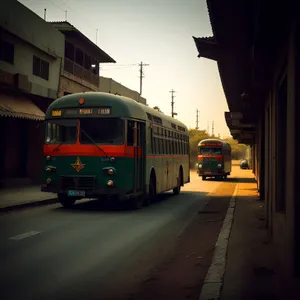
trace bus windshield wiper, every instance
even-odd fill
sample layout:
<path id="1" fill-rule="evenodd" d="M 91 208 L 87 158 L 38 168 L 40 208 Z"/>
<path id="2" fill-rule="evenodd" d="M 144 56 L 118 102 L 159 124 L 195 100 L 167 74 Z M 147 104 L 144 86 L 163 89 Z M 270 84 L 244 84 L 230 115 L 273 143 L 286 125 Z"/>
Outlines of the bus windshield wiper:
<path id="1" fill-rule="evenodd" d="M 80 127 L 80 131 L 86 135 L 95 145 L 98 149 L 104 153 L 107 158 L 108 156 L 104 150 L 100 147 L 99 147 L 95 141 L 82 129 Z"/>
<path id="2" fill-rule="evenodd" d="M 52 151 L 52 153 L 56 151 L 57 151 L 57 150 L 63 143 L 64 142 L 60 142 Z"/>

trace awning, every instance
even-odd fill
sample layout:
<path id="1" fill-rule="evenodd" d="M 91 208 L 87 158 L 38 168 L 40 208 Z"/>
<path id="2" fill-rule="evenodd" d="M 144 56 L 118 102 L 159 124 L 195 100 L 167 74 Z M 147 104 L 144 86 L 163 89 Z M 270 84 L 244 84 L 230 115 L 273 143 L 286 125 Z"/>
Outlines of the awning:
<path id="1" fill-rule="evenodd" d="M 9 117 L 22 118 L 32 120 L 37 120 L 41 121 L 45 119 L 45 114 L 28 98 L 24 96 L 14 96 L 2 94 L 0 94 L 0 116 Z"/>

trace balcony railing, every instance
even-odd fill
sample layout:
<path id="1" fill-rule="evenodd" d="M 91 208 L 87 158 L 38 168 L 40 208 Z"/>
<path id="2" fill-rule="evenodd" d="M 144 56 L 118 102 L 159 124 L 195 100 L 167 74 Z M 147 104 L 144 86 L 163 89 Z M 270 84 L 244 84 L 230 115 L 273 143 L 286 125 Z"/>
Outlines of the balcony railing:
<path id="1" fill-rule="evenodd" d="M 64 58 L 64 70 L 74 75 L 75 76 L 80 78 L 98 87 L 99 85 L 99 76 L 95 75 L 95 74 L 88 70 L 87 70 L 81 66 L 67 58 Z"/>

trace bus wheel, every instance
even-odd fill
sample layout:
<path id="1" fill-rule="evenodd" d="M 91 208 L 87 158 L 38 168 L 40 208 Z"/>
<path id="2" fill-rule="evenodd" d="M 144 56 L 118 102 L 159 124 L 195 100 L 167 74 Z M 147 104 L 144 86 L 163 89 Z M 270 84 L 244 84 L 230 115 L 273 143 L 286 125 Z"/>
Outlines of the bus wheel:
<path id="1" fill-rule="evenodd" d="M 202 176 L 202 180 L 206 180 L 206 176 Z"/>
<path id="2" fill-rule="evenodd" d="M 174 195 L 178 195 L 179 194 L 181 189 L 182 175 L 181 171 L 179 171 L 179 177 L 177 179 L 177 185 L 173 190 Z"/>
<path id="3" fill-rule="evenodd" d="M 66 197 L 68 196 L 58 194 L 58 199 L 63 207 L 68 208 L 72 207 L 75 203 L 76 202 L 76 198 L 70 197 Z"/>

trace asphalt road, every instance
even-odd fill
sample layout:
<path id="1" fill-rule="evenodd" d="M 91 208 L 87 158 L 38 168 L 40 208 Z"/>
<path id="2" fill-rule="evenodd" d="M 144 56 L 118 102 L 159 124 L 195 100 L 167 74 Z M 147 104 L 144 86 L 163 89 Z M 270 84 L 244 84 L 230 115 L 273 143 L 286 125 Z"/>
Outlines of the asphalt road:
<path id="1" fill-rule="evenodd" d="M 170 192 L 161 196 L 158 202 L 148 207 L 137 211 L 123 210 L 103 210 L 97 201 L 79 202 L 71 210 L 65 210 L 58 204 L 37 208 L 31 208 L 26 210 L 0 214 L 0 299 L 99 299 L 123 299 L 156 263 L 164 259 L 169 249 L 173 247 L 175 240 L 183 229 L 188 225 L 199 210 L 203 209 L 208 199 L 207 195 L 215 190 L 222 183 L 215 181 L 203 181 L 193 173 L 191 178 L 192 182 L 184 187 L 180 195 L 175 196 Z"/>

